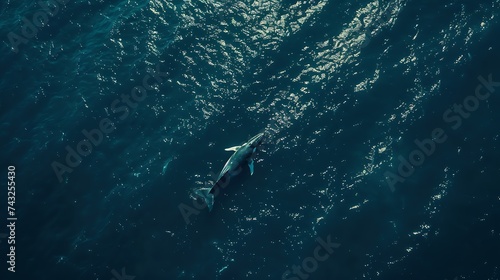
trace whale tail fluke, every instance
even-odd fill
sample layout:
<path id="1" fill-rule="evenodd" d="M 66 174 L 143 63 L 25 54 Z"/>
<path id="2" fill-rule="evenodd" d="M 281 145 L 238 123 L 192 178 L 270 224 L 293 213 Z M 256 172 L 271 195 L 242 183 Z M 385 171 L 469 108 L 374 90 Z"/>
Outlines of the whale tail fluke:
<path id="1" fill-rule="evenodd" d="M 208 206 L 209 212 L 212 210 L 214 202 L 214 195 L 215 194 L 211 193 L 210 194 L 211 188 L 202 188 L 198 190 L 197 189 L 196 194 L 202 198 L 207 206 Z"/>

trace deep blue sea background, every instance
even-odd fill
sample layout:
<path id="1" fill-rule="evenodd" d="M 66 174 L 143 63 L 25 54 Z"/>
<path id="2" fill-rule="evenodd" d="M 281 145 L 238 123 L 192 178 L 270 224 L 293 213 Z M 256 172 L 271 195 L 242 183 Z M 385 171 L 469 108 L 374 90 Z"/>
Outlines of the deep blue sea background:
<path id="1" fill-rule="evenodd" d="M 282 279 L 283 273 L 312 255 L 320 238 L 341 244 L 307 279 L 500 279 L 500 193 L 497 179 L 500 172 L 499 87 L 455 130 L 443 120 L 443 113 L 475 92 L 480 76 L 500 81 L 500 1 L 413 1 L 273 1 L 79 1 L 69 0 L 15 53 L 9 41 L 9 31 L 21 35 L 22 17 L 31 19 L 41 6 L 35 1 L 1 2 L 0 135 L 2 154 L 0 161 L 0 234 L 7 234 L 7 165 L 16 166 L 16 273 L 7 272 L 7 238 L 0 239 L 0 279 L 128 279 L 115 276 L 123 270 L 137 280 L 168 279 Z M 246 168 L 216 199 L 213 211 L 202 210 L 185 221 L 179 207 L 193 207 L 193 192 L 212 180 L 212 173 L 218 173 L 230 155 L 224 148 L 239 145 L 262 130 L 268 132 L 268 141 L 258 154 L 253 177 Z M 416 148 L 415 139 L 429 138 L 435 128 L 442 128 L 448 136 L 412 175 L 391 190 L 386 181 L 387 172 L 398 173 L 399 156 L 406 158 Z M 68 146 L 74 149 L 83 138 L 82 130 L 97 129 L 102 118 L 111 118 L 116 128 L 59 182 L 52 166 L 55 161 L 64 164 Z M 141 84 L 149 69 L 159 67 L 164 79 L 124 117 L 111 109 L 111 104 Z M 301 279 L 295 274 L 283 279 Z"/>

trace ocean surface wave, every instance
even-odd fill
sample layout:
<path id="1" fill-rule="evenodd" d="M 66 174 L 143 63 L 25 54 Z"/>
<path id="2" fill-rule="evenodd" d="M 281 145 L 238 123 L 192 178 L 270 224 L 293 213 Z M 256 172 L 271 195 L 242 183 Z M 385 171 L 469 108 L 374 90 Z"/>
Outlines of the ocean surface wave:
<path id="1" fill-rule="evenodd" d="M 451 140 L 394 192 L 387 186 L 385 172 L 398 170 L 398 157 L 415 149 L 414 139 L 429 137 L 433 129 L 443 125 L 441 113 L 473 92 L 479 75 L 487 76 L 495 68 L 478 65 L 499 49 L 491 35 L 498 29 L 498 1 L 432 3 L 428 1 L 254 1 L 173 1 L 154 0 L 146 2 L 120 1 L 70 1 L 15 54 L 5 38 L 1 86 L 5 98 L 0 105 L 5 166 L 15 160 L 26 189 L 20 191 L 21 213 L 34 223 L 24 225 L 19 238 L 21 244 L 36 244 L 22 263 L 34 270 L 21 272 L 21 276 L 39 275 L 85 279 L 113 278 L 111 271 L 125 267 L 139 279 L 280 279 L 285 271 L 312 254 L 318 238 L 330 237 L 342 246 L 310 279 L 452 279 L 498 279 L 498 268 L 486 254 L 467 267 L 460 259 L 446 269 L 421 264 L 423 256 L 432 264 L 447 255 L 440 251 L 451 249 L 445 234 L 455 234 L 457 243 L 465 238 L 467 227 L 479 226 L 498 239 L 498 228 L 492 228 L 493 201 L 498 202 L 487 177 L 499 173 L 498 165 L 487 158 L 498 151 L 498 133 L 489 127 L 498 117 L 492 100 L 479 114 L 488 123 L 448 134 Z M 214 178 L 228 156 L 222 149 L 239 144 L 263 129 L 269 133 L 269 140 L 259 154 L 254 176 L 245 173 L 217 200 L 214 211 L 192 215 L 187 225 L 178 205 L 193 205 L 192 192 Z M 82 130 L 96 129 L 103 118 L 112 119 L 116 128 L 59 183 L 51 166 L 55 160 L 64 164 L 68 146 L 74 149 L 83 138 Z M 140 84 L 155 68 L 165 75 L 123 118 L 111 105 Z M 2 34 L 20 30 L 20 18 L 32 15 L 39 7 L 7 1 L 2 10 Z M 462 203 L 485 204 L 483 209 L 475 209 L 462 225 L 452 211 Z M 473 194 L 474 202 L 462 197 L 473 192 L 464 190 L 470 184 L 485 181 L 488 187 Z M 477 163 L 484 177 L 468 180 L 468 162 Z M 469 138 L 471 133 L 483 136 L 482 140 Z"/>

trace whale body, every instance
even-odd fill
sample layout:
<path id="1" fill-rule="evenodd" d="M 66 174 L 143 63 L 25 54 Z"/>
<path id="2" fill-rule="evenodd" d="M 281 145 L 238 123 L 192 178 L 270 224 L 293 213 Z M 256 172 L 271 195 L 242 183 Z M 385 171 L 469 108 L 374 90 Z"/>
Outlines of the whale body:
<path id="1" fill-rule="evenodd" d="M 252 176 L 254 172 L 254 164 L 253 157 L 258 147 L 263 143 L 264 133 L 259 133 L 253 137 L 245 143 L 240 146 L 236 146 L 224 149 L 227 151 L 235 151 L 232 155 L 228 160 L 224 166 L 219 174 L 217 179 L 214 184 L 211 188 L 205 188 L 199 189 L 198 194 L 202 197 L 211 212 L 213 207 L 216 188 L 218 185 L 222 185 L 226 180 L 233 176 L 239 175 L 239 168 L 243 165 L 247 164 L 249 167 Z"/>

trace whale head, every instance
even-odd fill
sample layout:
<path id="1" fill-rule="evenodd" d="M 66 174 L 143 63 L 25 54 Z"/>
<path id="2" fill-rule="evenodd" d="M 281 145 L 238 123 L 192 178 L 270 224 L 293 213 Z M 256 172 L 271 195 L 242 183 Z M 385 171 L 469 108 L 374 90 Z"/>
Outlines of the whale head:
<path id="1" fill-rule="evenodd" d="M 265 134 L 263 133 L 259 133 L 250 139 L 247 143 L 250 147 L 255 148 L 261 145 L 264 139 Z"/>

